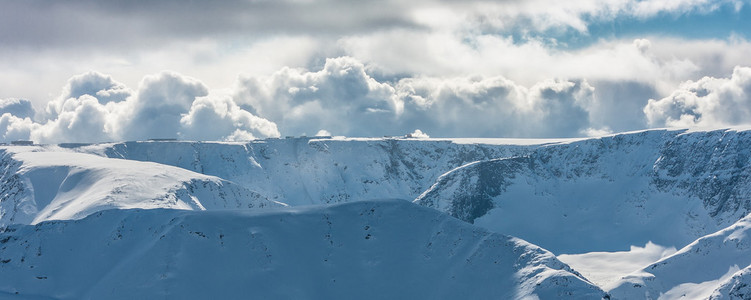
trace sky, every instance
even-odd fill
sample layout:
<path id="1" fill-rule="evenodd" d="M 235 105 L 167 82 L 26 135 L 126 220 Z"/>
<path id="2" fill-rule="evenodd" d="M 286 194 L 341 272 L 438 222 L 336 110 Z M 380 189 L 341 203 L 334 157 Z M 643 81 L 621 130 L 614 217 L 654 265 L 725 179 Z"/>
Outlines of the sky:
<path id="1" fill-rule="evenodd" d="M 31 140 L 39 143 L 100 142 L 162 138 L 239 141 L 272 137 L 305 135 L 392 136 L 409 134 L 434 137 L 496 137 L 537 138 L 593 136 L 651 128 L 720 128 L 751 123 L 751 0 L 587 0 L 575 1 L 529 0 L 469 1 L 449 0 L 377 1 L 341 0 L 113 1 L 0 0 L 0 141 Z"/>

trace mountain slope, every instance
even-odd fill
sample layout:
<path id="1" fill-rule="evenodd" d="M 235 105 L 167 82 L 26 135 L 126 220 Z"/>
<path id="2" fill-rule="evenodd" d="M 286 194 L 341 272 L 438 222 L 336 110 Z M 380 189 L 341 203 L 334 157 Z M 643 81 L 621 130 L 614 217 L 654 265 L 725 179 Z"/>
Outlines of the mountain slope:
<path id="1" fill-rule="evenodd" d="M 301 138 L 261 140 L 242 143 L 167 141 L 131 142 L 109 144 L 20 147 L 1 147 L 0 228 L 11 223 L 32 224 L 49 219 L 77 219 L 98 211 L 113 208 L 174 208 L 191 210 L 269 207 L 282 204 L 267 199 L 298 205 L 352 202 L 385 198 L 414 199 L 418 203 L 494 232 L 516 236 L 559 254 L 570 254 L 572 264 L 603 266 L 602 272 L 586 269 L 587 274 L 597 274 L 599 282 L 613 282 L 632 269 L 655 266 L 632 274 L 615 285 L 614 296 L 644 298 L 683 296 L 693 298 L 746 297 L 750 264 L 744 242 L 744 225 L 751 210 L 751 129 L 710 131 L 652 130 L 588 139 L 564 140 L 452 140 Z M 227 218 L 241 223 L 266 213 L 214 211 L 206 214 L 157 210 L 169 216 L 206 226 L 164 244 L 151 239 L 130 240 L 129 261 L 122 266 L 137 266 L 158 274 L 152 265 L 139 265 L 140 253 L 160 253 L 162 260 L 171 261 L 166 253 L 189 252 L 192 260 L 203 249 L 213 254 L 217 249 L 187 242 L 192 235 L 220 236 L 226 233 L 210 230 L 234 226 L 218 219 Z M 505 298 L 534 293 L 560 299 L 568 288 L 552 287 L 546 293 L 534 280 L 568 283 L 573 281 L 523 267 L 543 262 L 551 270 L 570 270 L 556 260 L 522 261 L 520 267 L 494 273 L 484 269 L 471 269 L 478 274 L 490 272 L 515 294 L 503 294 L 485 287 L 474 296 L 500 295 Z M 404 242 L 405 248 L 389 248 L 387 256 L 353 247 L 358 254 L 345 259 L 349 264 L 370 264 L 366 269 L 346 269 L 353 274 L 380 274 L 387 271 L 372 269 L 391 258 L 417 262 L 431 241 L 420 247 Z M 288 228 L 273 234 L 293 236 L 300 241 L 282 243 L 291 249 L 309 249 L 311 232 Z M 123 267 L 110 265 L 115 271 L 80 276 L 116 280 L 133 280 Z M 74 291 L 58 286 L 43 295 L 106 295 L 82 286 Z M 141 235 L 158 235 L 161 229 L 176 227 L 149 220 L 149 229 L 130 227 Z M 603 258 L 626 257 L 630 260 L 614 273 Z M 125 219 L 152 212 L 105 212 L 106 217 Z M 311 215 L 317 208 L 295 208 L 276 214 Z M 6 242 L 11 243 L 35 232 L 22 226 Z M 429 275 L 436 289 L 453 284 L 440 275 Z M 508 237 L 503 245 L 525 252 L 522 241 Z M 183 268 L 180 274 L 206 273 L 211 267 L 207 267 Z M 178 294 L 167 280 L 156 285 L 160 291 Z M 408 231 L 426 226 L 391 219 Z M 321 258 L 303 254 L 307 262 L 297 261 L 287 252 L 284 259 L 302 264 Z M 452 267 L 476 282 L 486 282 L 461 267 Z M 444 243 L 450 244 L 476 234 L 464 232 Z M 412 266 L 426 274 L 446 272 L 423 266 Z M 439 264 L 458 266 L 458 258 L 447 258 Z M 654 251 L 627 251 L 651 244 Z M 294 276 L 294 281 L 323 286 L 323 281 L 312 283 Z M 376 282 L 390 282 L 374 275 L 366 279 Z M 347 224 L 369 216 L 356 214 Z M 112 228 L 109 236 L 127 235 Z M 413 290 L 402 289 L 403 294 L 417 297 Z M 331 276 L 317 265 L 310 269 Z M 90 224 L 93 220 L 58 224 Z M 343 296 L 331 290 L 322 296 Z M 257 279 L 265 285 L 274 285 L 268 279 Z M 211 263 L 233 265 L 213 258 Z M 287 283 L 281 274 L 272 279 Z M 395 212 L 395 218 L 413 218 Z M 695 267 L 711 266 L 706 273 Z M 243 246 L 252 245 L 251 240 L 242 240 Z M 692 253 L 700 253 L 707 258 L 695 258 Z M 479 242 L 468 248 L 488 246 Z M 443 226 L 418 218 L 432 226 Z M 182 250 L 186 244 L 196 250 Z M 23 255 L 8 261 L 18 262 Z M 673 248 L 686 250 L 660 251 Z"/>
<path id="2" fill-rule="evenodd" d="M 737 272 L 731 277 L 722 282 L 712 293 L 712 295 L 707 299 L 711 300 L 732 299 L 736 300 L 749 299 L 751 296 L 751 266 Z"/>
<path id="3" fill-rule="evenodd" d="M 437 177 L 445 172 L 469 162 L 527 153 L 541 144 L 555 142 L 550 140 L 526 141 L 524 145 L 512 140 L 474 140 L 464 141 L 401 139 L 288 138 L 251 141 L 247 143 L 188 142 L 181 141 L 163 142 L 131 142 L 71 147 L 71 150 L 114 158 L 156 162 L 226 179 L 258 192 L 274 200 L 294 205 L 301 205 L 348 202 L 354 199 L 369 199 L 388 198 L 413 199 L 432 184 Z"/>
<path id="4" fill-rule="evenodd" d="M 148 297 L 184 298 L 333 299 L 357 298 L 364 299 L 422 298 L 433 299 L 519 299 L 528 297 L 553 298 L 601 299 L 604 293 L 574 273 L 550 253 L 521 240 L 488 232 L 435 211 L 400 200 L 379 200 L 358 202 L 333 206 L 254 211 L 113 210 L 99 212 L 81 220 L 44 222 L 35 226 L 15 225 L 0 234 L 0 291 L 7 297 L 47 297 L 61 299 L 132 299 Z"/>
<path id="5" fill-rule="evenodd" d="M 726 294 L 734 290 L 739 291 L 751 282 L 748 276 L 738 271 L 751 265 L 751 215 L 729 227 L 701 238 L 688 245 L 674 254 L 650 265 L 624 278 L 613 286 L 609 288 L 614 299 L 655 299 L 662 294 L 661 299 L 677 299 L 687 295 L 691 299 L 707 298 L 717 289 L 721 290 L 714 297 L 719 297 L 724 289 Z"/>
<path id="6" fill-rule="evenodd" d="M 557 253 L 575 253 L 626 250 L 632 245 L 644 245 L 651 241 L 660 245 L 681 247 L 700 237 L 730 225 L 751 211 L 751 131 L 722 130 L 707 132 L 693 132 L 654 130 L 539 147 L 522 156 L 471 163 L 442 175 L 435 184 L 416 199 L 416 203 L 441 210 L 461 219 L 495 231 L 521 237 Z"/>
<path id="7" fill-rule="evenodd" d="M 55 148 L 27 147 L 8 147 L 0 150 L 0 167 L 2 171 L 0 178 L 0 225 L 17 223 L 32 224 L 46 220 L 82 218 L 96 211 L 115 208 L 168 208 L 198 210 L 224 208 L 248 208 L 282 206 L 257 193 L 216 177 L 204 175 L 178 168 L 154 163 L 105 158 L 88 154 L 70 152 Z"/>

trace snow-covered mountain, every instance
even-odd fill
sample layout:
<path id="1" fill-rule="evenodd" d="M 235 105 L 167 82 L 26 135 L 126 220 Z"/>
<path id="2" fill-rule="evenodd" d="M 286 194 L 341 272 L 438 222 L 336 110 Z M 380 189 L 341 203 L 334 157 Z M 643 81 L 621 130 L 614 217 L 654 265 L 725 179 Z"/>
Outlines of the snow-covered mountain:
<path id="1" fill-rule="evenodd" d="M 743 295 L 749 283 L 748 270 L 751 266 L 751 216 L 748 216 L 729 227 L 698 239 L 677 252 L 625 277 L 613 286 L 607 288 L 611 290 L 612 296 L 618 299 L 656 299 L 661 295 L 665 298 L 675 298 L 686 297 L 690 299 L 703 299 L 711 296 L 715 299 L 721 299 L 725 297 L 747 299 L 751 294 Z"/>
<path id="2" fill-rule="evenodd" d="M 481 161 L 468 164 L 442 175 L 437 182 L 415 200 L 419 204 L 435 208 L 477 225 L 530 240 L 556 253 L 580 253 L 590 251 L 612 251 L 628 249 L 632 245 L 643 245 L 650 241 L 679 248 L 702 236 L 731 225 L 749 213 L 751 206 L 751 131 L 728 130 L 701 132 L 654 130 L 539 147 L 525 155 Z"/>
<path id="3" fill-rule="evenodd" d="M 120 210 L 99 212 L 81 220 L 44 222 L 36 225 L 18 225 L 7 228 L 0 236 L 0 297 L 27 299 L 143 299 L 158 298 L 181 299 L 487 299 L 557 299 L 562 298 L 601 299 L 605 294 L 555 258 L 553 254 L 519 239 L 489 232 L 435 211 L 400 200 L 380 200 L 325 206 L 248 211 Z"/>
<path id="4" fill-rule="evenodd" d="M 180 141 L 166 142 L 131 142 L 71 147 L 71 150 L 108 157 L 160 163 L 226 179 L 258 192 L 274 200 L 294 205 L 348 202 L 354 200 L 386 198 L 413 199 L 431 185 L 438 176 L 454 168 L 470 162 L 526 153 L 537 144 L 555 142 L 544 140 L 527 141 L 530 145 L 518 145 L 506 140 L 480 140 L 480 144 L 473 141 L 425 140 L 388 138 L 372 139 L 314 138 L 297 138 L 257 140 L 245 143 L 187 142 Z"/>
<path id="5" fill-rule="evenodd" d="M 0 196 L 0 226 L 14 223 L 33 224 L 47 220 L 82 218 L 96 211 L 118 208 L 167 208 L 197 210 L 225 208 L 242 209 L 282 206 L 283 204 L 268 200 L 263 195 L 228 181 L 179 168 L 155 163 L 106 158 L 89 154 L 71 152 L 55 147 L 37 147 L 19 146 L 0 149 Z"/>
<path id="6" fill-rule="evenodd" d="M 339 138 L 333 137 L 270 139 L 239 143 L 171 141 L 130 142 L 86 145 L 32 146 L 1 146 L 0 224 L 34 224 L 47 220 L 78 219 L 105 209 L 140 208 L 163 208 L 193 210 L 177 212 L 171 210 L 108 212 L 103 215 L 126 219 L 148 214 L 152 230 L 166 226 L 164 220 L 182 216 L 206 226 L 217 221 L 215 231 L 234 225 L 214 220 L 226 218 L 240 222 L 267 216 L 304 214 L 308 216 L 359 205 L 377 205 L 372 199 L 406 199 L 462 220 L 462 228 L 478 228 L 517 237 L 551 251 L 618 299 L 672 298 L 743 297 L 751 282 L 744 239 L 751 206 L 751 129 L 737 129 L 709 131 L 655 130 L 618 134 L 599 138 L 546 140 L 468 139 Z M 421 247 L 389 248 L 397 256 L 412 260 Z M 565 277 L 550 277 L 553 282 L 571 282 L 569 268 L 555 259 L 555 266 L 546 264 L 550 269 L 563 268 Z M 88 226 L 89 218 L 76 222 L 42 223 L 38 226 Z M 154 245 L 153 239 L 132 240 L 132 249 Z M 299 243 L 283 242 L 290 248 L 303 249 L 309 246 L 302 236 Z M 294 206 L 281 211 L 255 212 L 254 208 L 270 208 L 285 205 Z M 389 200 L 381 204 L 412 212 L 414 205 L 400 206 Z M 359 203 L 325 208 L 308 207 L 348 202 Z M 281 223 L 267 226 L 269 232 L 282 232 Z M 362 252 L 366 244 L 358 244 L 349 251 Z M 359 214 L 346 221 L 359 226 Z M 188 237 L 172 240 L 181 248 Z M 19 226 L 17 232 L 31 232 L 31 227 Z M 519 270 L 504 269 L 503 274 L 518 274 Z M 438 265 L 457 265 L 455 261 L 445 260 Z M 364 274 L 372 270 L 352 269 L 353 273 Z M 449 284 L 437 278 L 435 287 Z M 364 256 L 347 258 L 363 263 Z M 412 218 L 396 212 L 394 218 Z M 710 271 L 702 271 L 707 264 L 714 264 Z M 413 239 L 429 233 L 419 231 Z M 242 208 L 248 212 L 228 212 Z"/>

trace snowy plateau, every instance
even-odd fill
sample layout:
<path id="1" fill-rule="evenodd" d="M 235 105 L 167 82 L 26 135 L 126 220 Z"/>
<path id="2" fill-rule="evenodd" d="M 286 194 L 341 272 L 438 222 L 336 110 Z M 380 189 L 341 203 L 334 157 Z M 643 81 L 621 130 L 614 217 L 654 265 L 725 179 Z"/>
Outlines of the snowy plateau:
<path id="1" fill-rule="evenodd" d="M 735 128 L 709 131 L 664 129 L 624 133 L 594 138 L 560 139 L 440 139 L 309 137 L 232 142 L 149 141 L 98 144 L 0 145 L 0 299 L 575 299 L 751 299 L 751 128 Z"/>

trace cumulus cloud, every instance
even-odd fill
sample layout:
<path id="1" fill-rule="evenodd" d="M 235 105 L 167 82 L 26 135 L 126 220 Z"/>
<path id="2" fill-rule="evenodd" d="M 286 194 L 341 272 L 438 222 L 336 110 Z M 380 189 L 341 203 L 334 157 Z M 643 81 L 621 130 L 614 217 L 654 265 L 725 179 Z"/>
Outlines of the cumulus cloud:
<path id="1" fill-rule="evenodd" d="M 576 136 L 589 125 L 589 116 L 586 108 L 593 100 L 593 88 L 585 81 L 548 80 L 536 84 L 528 88 L 501 77 L 467 77 L 450 79 L 420 78 L 403 79 L 398 84 L 399 95 L 405 102 L 405 122 L 414 127 L 420 127 L 434 133 L 438 132 L 445 136 L 469 136 L 494 137 L 503 136 L 526 137 Z"/>
<path id="2" fill-rule="evenodd" d="M 28 140 L 33 130 L 39 127 L 39 124 L 34 123 L 30 118 L 20 118 L 10 114 L 11 113 L 5 113 L 0 116 L 0 135 L 2 139 L 2 142 L 7 142 L 19 140 Z"/>
<path id="3" fill-rule="evenodd" d="M 0 16 L 0 98 L 19 97 L 31 100 L 37 111 L 26 100 L 0 102 L 0 128 L 8 138 L 33 138 L 43 142 L 120 140 L 164 137 L 235 140 L 286 134 L 312 134 L 324 128 L 329 134 L 369 136 L 398 135 L 419 128 L 437 136 L 575 136 L 671 124 L 701 125 L 722 109 L 705 107 L 706 96 L 675 93 L 675 106 L 661 100 L 683 82 L 705 76 L 724 77 L 737 65 L 746 64 L 751 47 L 746 31 L 737 30 L 749 11 L 748 0 L 588 0 L 563 2 L 554 0 L 502 1 L 469 0 L 361 1 L 333 0 L 227 1 L 219 5 L 208 2 L 159 1 L 151 3 L 74 0 L 62 5 L 49 5 L 43 0 L 5 1 Z M 710 18 L 718 22 L 706 23 L 711 40 L 679 25 Z M 207 87 L 229 89 L 230 98 Z M 203 82 L 180 74 L 201 74 Z M 79 72 L 60 91 L 60 83 Z M 148 75 L 166 69 L 179 71 Z"/>
<path id="4" fill-rule="evenodd" d="M 77 98 L 70 98 L 66 100 L 56 118 L 48 121 L 31 132 L 30 139 L 36 141 L 41 141 L 50 143 L 96 141 L 105 141 L 112 140 L 111 135 L 107 127 L 107 119 L 110 114 L 103 105 L 101 105 L 97 99 L 89 95 L 84 95 Z"/>
<path id="5" fill-rule="evenodd" d="M 644 110 L 645 114 L 650 126 L 685 127 L 703 127 L 710 128 L 751 123 L 751 67 L 736 67 L 730 78 L 723 78 L 705 77 L 697 81 L 690 81 L 686 82 L 668 96 L 658 100 L 650 99 Z"/>
<path id="6" fill-rule="evenodd" d="M 104 105 L 110 102 L 118 102 L 123 101 L 134 93 L 123 84 L 116 81 L 110 76 L 93 71 L 71 77 L 63 88 L 62 93 L 55 99 L 46 104 L 44 119 L 53 119 L 61 113 L 66 102 L 70 99 L 76 99 L 85 95 L 92 96 L 99 103 Z"/>
<path id="7" fill-rule="evenodd" d="M 230 98 L 211 96 L 206 86 L 198 80 L 172 72 L 164 72 L 144 77 L 135 93 L 110 77 L 93 71 L 70 78 L 61 95 L 48 103 L 46 113 L 35 122 L 32 118 L 33 109 L 29 111 L 30 103 L 11 99 L 2 101 L 2 107 L 6 107 L 0 118 L 0 129 L 4 141 L 27 139 L 42 143 L 83 142 L 95 142 L 125 140 L 141 140 L 151 138 L 174 138 L 208 140 L 246 140 L 261 137 L 278 137 L 279 133 L 274 123 L 254 115 L 236 105 Z"/>
<path id="8" fill-rule="evenodd" d="M 270 76 L 248 76 L 240 79 L 234 99 L 238 104 L 247 106 L 256 114 L 275 122 L 282 132 L 294 134 L 312 134 L 319 128 L 327 128 L 336 134 L 353 135 L 377 135 L 390 126 L 390 122 L 400 115 L 404 107 L 396 97 L 394 89 L 391 85 L 377 81 L 366 74 L 364 64 L 350 57 L 340 57 L 326 60 L 322 70 L 313 72 L 303 69 L 284 68 Z"/>
<path id="9" fill-rule="evenodd" d="M 473 76 L 452 78 L 422 77 L 404 78 L 396 82 L 379 81 L 370 76 L 361 62 L 348 56 L 328 60 L 320 71 L 286 68 L 268 77 L 247 77 L 240 80 L 234 99 L 258 115 L 276 123 L 282 132 L 292 135 L 309 134 L 317 128 L 326 128 L 337 134 L 360 136 L 397 135 L 407 128 L 421 128 L 442 136 L 506 136 L 529 137 L 577 136 L 590 126 L 588 109 L 595 101 L 592 86 L 585 80 L 548 80 L 540 82 L 528 88 L 502 77 Z"/>
<path id="10" fill-rule="evenodd" d="M 208 88 L 202 83 L 196 79 L 188 77 L 172 72 L 163 72 L 155 75 L 147 76 L 141 81 L 137 95 L 116 109 L 120 118 L 119 125 L 123 127 L 118 129 L 122 138 L 129 140 L 140 140 L 152 138 L 177 138 L 180 130 L 182 115 L 189 111 L 196 98 L 208 95 Z"/>
<path id="11" fill-rule="evenodd" d="M 429 135 L 423 132 L 419 129 L 416 129 L 415 131 L 406 135 L 408 137 L 412 138 L 416 138 L 420 139 L 423 138 L 429 138 Z"/>
<path id="12" fill-rule="evenodd" d="M 360 1 L 333 0 L 225 1 L 221 3 L 168 1 L 115 3 L 86 0 L 66 1 L 65 5 L 49 5 L 43 0 L 3 1 L 0 19 L 0 97 L 23 97 L 34 102 L 42 113 L 47 113 L 46 100 L 59 92 L 59 82 L 74 74 L 94 69 L 114 76 L 134 89 L 143 75 L 166 69 L 199 76 L 213 88 L 224 88 L 232 84 L 238 73 L 270 74 L 281 66 L 313 68 L 322 66 L 325 58 L 345 55 L 355 57 L 385 77 L 413 76 L 454 77 L 476 74 L 505 77 L 528 87 L 548 78 L 603 80 L 667 81 L 671 89 L 679 82 L 705 75 L 720 76 L 736 65 L 745 62 L 748 51 L 747 32 L 738 29 L 748 12 L 748 0 L 645 0 L 589 0 L 565 2 L 551 0 L 505 1 L 470 0 Z M 690 30 L 676 30 L 675 22 L 692 21 L 692 17 L 713 12 L 722 17 L 708 25 L 717 40 L 701 39 Z M 620 36 L 650 38 L 651 48 L 643 40 L 637 45 L 616 38 Z M 669 47 L 655 39 L 678 36 L 681 42 Z M 57 112 L 65 99 L 83 95 L 74 91 L 56 103 L 48 112 Z M 742 43 L 728 43 L 732 31 L 738 32 Z M 630 25 L 639 25 L 639 32 L 621 32 Z M 588 33 L 593 24 L 601 29 Z M 106 94 L 96 99 L 106 101 Z"/>
<path id="13" fill-rule="evenodd" d="M 279 133 L 276 124 L 267 120 L 254 115 L 247 111 L 242 109 L 229 97 L 205 97 L 199 98 L 193 102 L 189 112 L 180 119 L 181 130 L 178 135 L 183 139 L 200 140 L 208 140 L 217 139 L 234 141 L 251 140 L 257 137 L 278 137 Z"/>
<path id="14" fill-rule="evenodd" d="M 0 115 L 7 113 L 20 118 L 31 118 L 35 116 L 35 111 L 31 102 L 24 99 L 11 98 L 9 99 L 0 99 Z"/>
<path id="15" fill-rule="evenodd" d="M 604 135 L 615 131 L 643 128 L 647 126 L 714 127 L 741 124 L 751 119 L 751 68 L 737 66 L 729 78 L 706 77 L 696 81 L 687 81 L 666 97 L 654 100 L 661 93 L 652 85 L 638 81 L 590 81 L 582 79 L 548 79 L 525 85 L 500 76 L 473 75 L 452 77 L 418 76 L 386 79 L 374 77 L 370 67 L 351 57 L 328 58 L 320 69 L 283 68 L 269 76 L 248 75 L 239 78 L 234 89 L 211 90 L 199 80 L 173 72 L 163 72 L 144 77 L 136 89 L 131 89 L 100 73 L 92 72 L 72 77 L 60 95 L 46 106 L 46 115 L 35 114 L 30 101 L 14 99 L 0 100 L 0 134 L 3 141 L 30 139 L 40 143 L 87 142 L 173 138 L 196 140 L 246 140 L 284 135 L 331 135 L 366 136 L 399 135 L 414 129 L 412 137 L 427 137 L 426 131 L 437 137 L 566 137 Z M 633 43 L 635 51 L 651 51 L 650 42 L 640 40 Z"/>

